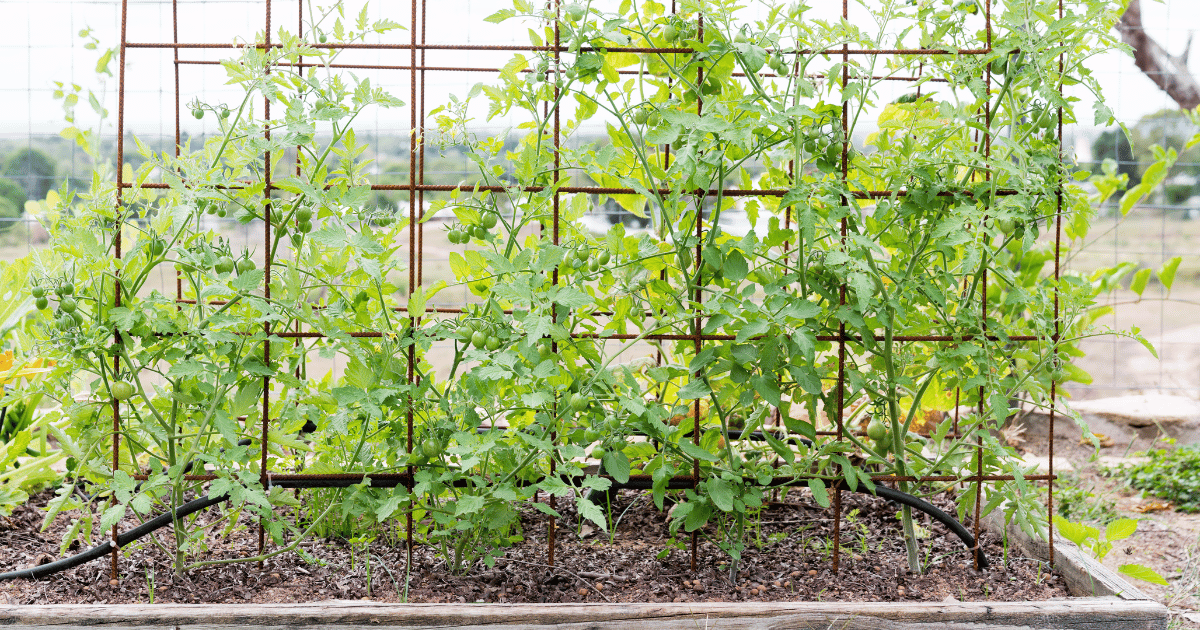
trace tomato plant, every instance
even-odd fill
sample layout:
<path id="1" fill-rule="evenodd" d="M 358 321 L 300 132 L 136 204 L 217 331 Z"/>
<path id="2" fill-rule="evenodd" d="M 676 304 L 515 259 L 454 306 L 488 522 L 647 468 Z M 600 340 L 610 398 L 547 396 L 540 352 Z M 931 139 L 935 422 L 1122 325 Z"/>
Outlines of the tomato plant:
<path id="1" fill-rule="evenodd" d="M 538 494 L 573 497 L 579 516 L 607 530 L 607 515 L 589 497 L 644 474 L 659 509 L 673 491 L 672 528 L 709 534 L 735 561 L 744 547 L 747 516 L 763 504 L 764 484 L 791 475 L 824 507 L 839 488 L 873 488 L 875 475 L 950 475 L 941 486 L 900 481 L 901 490 L 926 496 L 966 482 L 959 515 L 1002 509 L 1031 531 L 1046 525 L 1022 462 L 995 436 L 1017 400 L 1045 408 L 1064 379 L 1086 377 L 1069 364 L 1096 294 L 1112 279 L 1062 275 L 1056 261 L 1086 231 L 1091 205 L 1068 177 L 1055 130 L 1076 116 L 1059 89 L 1066 82 L 1097 88 L 1081 59 L 1110 44 L 1115 2 L 1069 0 L 1063 20 L 1048 0 L 996 0 L 990 33 L 977 13 L 929 0 L 874 1 L 877 30 L 814 18 L 806 2 L 746 8 L 725 0 L 683 0 L 673 15 L 656 0 L 551 5 L 518 0 L 486 19 L 520 24 L 534 51 L 514 54 L 494 81 L 429 112 L 443 142 L 456 142 L 478 168 L 474 181 L 433 199 L 420 218 L 449 211 L 450 277 L 424 285 L 400 252 L 419 226 L 376 207 L 354 120 L 373 109 L 400 107 L 402 101 L 368 80 L 325 66 L 300 74 L 281 70 L 303 59 L 333 62 L 338 52 L 305 41 L 353 43 L 396 29 L 394 21 L 344 23 L 338 7 L 314 17 L 304 34 L 279 33 L 278 47 L 247 47 L 222 65 L 241 102 L 192 105 L 198 119 L 212 109 L 220 132 L 174 157 L 140 147 L 145 161 L 122 188 L 112 181 L 60 204 L 46 217 L 57 247 L 39 259 L 36 287 L 55 287 L 57 309 L 45 308 L 41 343 L 58 362 L 56 393 L 70 403 L 75 481 L 110 489 L 95 524 L 104 532 L 126 514 L 178 506 L 188 491 L 230 496 L 230 528 L 241 511 L 254 513 L 278 544 L 305 534 L 285 509 L 298 501 L 266 477 L 271 470 L 379 475 L 413 471 L 409 483 L 382 489 L 364 481 L 304 518 L 317 522 L 336 506 L 344 523 L 368 527 L 410 512 L 420 540 L 439 549 L 454 572 L 488 561 L 520 536 L 517 506 Z M 591 233 L 579 219 L 598 201 L 611 201 L 650 226 Z M 261 227 L 268 237 L 258 246 L 237 246 L 204 223 L 210 215 Z M 196 567 L 204 536 L 184 520 L 175 524 L 176 571 Z M 469 104 L 483 101 L 490 116 L 518 120 L 509 136 L 473 136 Z M 98 414 L 109 394 L 121 404 L 118 471 L 107 456 L 113 418 Z M 448 286 L 471 293 L 472 303 L 450 317 L 429 307 Z M 943 48 L 964 54 L 841 54 L 850 49 Z M 888 79 L 919 77 L 916 94 L 888 97 Z M 150 282 L 161 270 L 177 273 L 179 293 L 167 296 Z M 903 511 L 911 564 L 919 570 L 911 516 Z M 80 504 L 69 484 L 51 510 Z M 1016 477 L 1006 484 L 972 480 L 976 472 Z M 681 475 L 696 480 L 690 490 L 668 490 Z M 346 367 L 321 374 L 320 361 L 335 358 Z M 187 475 L 195 468 L 217 477 L 208 485 Z M 434 344 L 451 349 L 443 364 L 433 361 Z M 604 474 L 590 472 L 588 454 L 602 463 Z M 552 502 L 532 506 L 557 517 Z"/>

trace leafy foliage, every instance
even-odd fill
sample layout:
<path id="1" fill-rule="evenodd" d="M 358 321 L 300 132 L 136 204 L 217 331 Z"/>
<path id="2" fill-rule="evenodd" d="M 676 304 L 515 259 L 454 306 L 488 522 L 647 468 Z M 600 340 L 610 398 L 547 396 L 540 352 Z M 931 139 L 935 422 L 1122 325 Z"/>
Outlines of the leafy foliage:
<path id="1" fill-rule="evenodd" d="M 1054 384 L 1088 377 L 1069 363 L 1090 324 L 1093 298 L 1116 280 L 1059 274 L 1054 250 L 1086 235 L 1091 206 L 1082 189 L 1068 182 L 1054 130 L 1075 116 L 1058 87 L 1065 81 L 1096 85 L 1079 60 L 1111 42 L 1114 5 L 1100 0 L 1076 0 L 1059 21 L 1055 1 L 1009 0 L 996 9 L 992 52 L 922 56 L 828 55 L 825 50 L 914 46 L 974 49 L 985 39 L 979 16 L 958 4 L 879 0 L 875 30 L 808 17 L 808 4 L 772 4 L 759 16 L 727 1 L 684 1 L 673 16 L 657 1 L 551 7 L 519 0 L 488 19 L 520 22 L 539 52 L 512 56 L 497 79 L 430 112 L 442 142 L 457 145 L 478 168 L 472 183 L 435 198 L 423 215 L 376 207 L 354 121 L 373 110 L 403 103 L 366 79 L 320 67 L 303 74 L 278 71 L 283 63 L 334 61 L 339 53 L 307 44 L 321 38 L 350 44 L 399 26 L 331 13 L 318 15 L 302 35 L 279 31 L 276 48 L 245 47 L 222 67 L 245 94 L 240 103 L 190 103 L 194 116 L 217 118 L 220 134 L 175 156 L 138 145 L 144 163 L 123 169 L 124 190 L 99 174 L 88 196 L 67 195 L 41 216 L 55 236 L 55 249 L 38 256 L 34 277 L 46 297 L 38 349 L 59 361 L 49 391 L 64 404 L 49 420 L 69 419 L 62 443 L 77 473 L 50 508 L 80 507 L 74 485 L 98 485 L 110 492 L 79 535 L 180 503 L 187 491 L 230 496 L 229 529 L 243 511 L 257 516 L 277 543 L 321 528 L 346 534 L 411 513 L 421 541 L 439 547 L 453 571 L 488 561 L 520 536 L 517 505 L 538 495 L 573 496 L 580 516 L 606 530 L 609 516 L 588 497 L 641 474 L 662 509 L 671 479 L 696 474 L 693 488 L 673 492 L 672 530 L 709 534 L 735 561 L 746 544 L 746 525 L 773 476 L 800 476 L 813 500 L 828 507 L 837 486 L 873 488 L 872 475 L 1013 475 L 1013 483 L 984 484 L 982 513 L 1002 508 L 1031 532 L 1045 527 L 1043 511 L 1014 452 L 994 437 L 1017 399 L 1048 406 Z M 413 473 L 411 489 L 359 486 L 308 502 L 298 523 L 285 508 L 297 503 L 263 473 L 286 468 L 315 473 Z M 416 224 L 449 210 L 450 279 L 425 284 L 402 254 Z M 590 233 L 579 220 L 594 203 L 610 201 L 649 220 L 650 229 Z M 266 228 L 262 247 L 232 245 L 206 221 L 211 214 Z M 175 526 L 176 571 L 196 566 L 204 534 L 182 521 Z M 883 77 L 920 76 L 919 87 L 944 89 L 885 102 Z M 515 127 L 491 138 L 474 136 L 473 103 Z M 432 308 L 447 287 L 470 291 L 474 303 L 451 318 Z M 150 278 L 177 273 L 182 301 L 152 288 Z M 120 411 L 119 470 L 109 460 L 115 408 Z M 975 482 L 967 481 L 959 513 L 974 512 Z M 723 220 L 741 212 L 752 228 L 736 233 Z M 346 369 L 320 375 L 317 361 L 337 358 Z M 917 563 L 911 518 L 904 512 L 911 562 Z M 955 421 L 946 413 L 960 403 L 978 410 Z M 932 494 L 953 486 L 919 487 L 903 481 L 903 490 Z M 1111 173 L 1096 177 L 1108 195 L 1119 189 Z M 869 417 L 883 424 L 864 439 L 859 427 Z M 81 146 L 96 148 L 94 136 L 71 128 Z M 434 365 L 434 347 L 449 350 L 448 367 Z M 255 107 L 266 98 L 276 115 L 268 122 Z M 206 486 L 186 474 L 202 470 L 216 477 Z M 726 194 L 729 188 L 770 193 L 748 197 Z M 850 142 L 875 120 L 864 144 Z M 534 507 L 557 517 L 552 500 Z M 607 474 L 587 468 L 589 452 Z M 1066 241 L 1049 237 L 1061 223 Z"/>
<path id="2" fill-rule="evenodd" d="M 1140 463 L 1123 466 L 1115 472 L 1134 488 L 1145 491 L 1170 501 L 1177 511 L 1188 513 L 1200 512 L 1200 447 L 1193 445 L 1185 445 L 1167 449 L 1154 449 L 1143 454 L 1149 459 Z"/>

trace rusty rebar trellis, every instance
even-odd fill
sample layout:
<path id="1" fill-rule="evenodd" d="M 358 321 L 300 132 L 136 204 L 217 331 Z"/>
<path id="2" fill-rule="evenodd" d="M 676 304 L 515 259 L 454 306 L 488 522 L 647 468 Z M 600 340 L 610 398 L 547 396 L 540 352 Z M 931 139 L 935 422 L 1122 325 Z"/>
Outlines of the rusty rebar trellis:
<path id="1" fill-rule="evenodd" d="M 409 74 L 410 137 L 408 185 L 372 184 L 372 190 L 409 193 L 408 295 L 423 285 L 423 224 L 426 192 L 509 192 L 502 186 L 426 184 L 424 129 L 427 73 L 444 72 L 498 73 L 501 68 L 430 65 L 426 62 L 429 51 L 550 52 L 556 70 L 566 49 L 560 35 L 561 0 L 547 0 L 547 6 L 555 15 L 553 45 L 535 46 L 450 44 L 427 44 L 427 0 L 410 0 L 409 43 L 380 44 L 309 43 L 313 48 L 383 50 L 409 53 L 408 65 L 367 64 L 284 62 L 275 65 L 281 71 L 318 67 L 400 71 Z M 123 171 L 125 116 L 126 61 L 129 50 L 170 50 L 173 56 L 175 101 L 175 155 L 180 151 L 180 67 L 187 65 L 216 65 L 220 62 L 180 58 L 180 50 L 240 48 L 236 44 L 178 42 L 178 0 L 172 0 L 172 42 L 130 42 L 127 34 L 128 0 L 122 0 L 117 132 L 117 205 L 121 207 L 125 188 L 163 189 L 168 184 L 126 182 Z M 364 473 L 328 474 L 276 473 L 268 470 L 268 435 L 270 426 L 271 378 L 263 375 L 260 425 L 260 475 L 263 485 L 287 483 L 294 487 L 340 487 L 369 478 L 374 487 L 414 486 L 414 465 L 409 464 L 403 473 L 368 474 Z M 992 0 L 985 0 L 986 47 L 950 50 L 930 48 L 896 49 L 851 49 L 848 43 L 829 50 L 787 50 L 785 54 L 821 53 L 843 59 L 838 82 L 844 89 L 851 80 L 848 63 L 852 55 L 936 56 L 992 54 L 993 32 Z M 558 107 L 553 113 L 554 154 L 552 223 L 541 225 L 557 246 L 560 242 L 560 199 L 565 193 L 637 194 L 632 188 L 596 186 L 558 186 L 562 147 Z M 874 475 L 876 482 L 975 481 L 975 540 L 978 547 L 982 481 L 1013 481 L 1013 475 L 983 474 L 982 443 L 977 444 L 973 476 L 934 476 Z M 691 333 L 615 334 L 573 333 L 573 338 L 636 339 L 692 342 L 697 354 L 707 341 L 734 340 L 734 335 L 703 333 L 703 315 L 697 308 L 690 323 Z M 836 429 L 816 434 L 844 439 L 847 344 L 863 339 L 861 335 L 848 334 L 843 321 L 836 335 L 817 335 L 816 340 L 836 342 L 838 363 Z M 985 269 L 981 298 L 984 335 L 895 335 L 892 340 L 902 342 L 958 343 L 981 337 L 993 341 L 1001 338 L 987 333 L 988 294 Z M 1053 468 L 1056 385 L 1052 382 L 1050 391 L 1049 430 L 1050 473 L 1022 477 L 1029 480 L 1048 482 L 1050 489 L 1048 507 L 1050 535 L 1053 542 Z M 272 337 L 300 343 L 304 339 L 325 337 L 321 333 L 299 330 L 273 330 L 269 322 L 262 324 L 268 338 L 262 342 L 262 358 L 269 367 L 272 363 Z M 788 189 L 717 189 L 693 191 L 696 196 L 783 197 Z M 1059 173 L 1056 188 L 1054 279 L 1059 279 L 1062 237 L 1063 181 Z M 692 48 L 616 46 L 601 49 L 585 45 L 578 50 L 593 52 L 691 53 Z M 832 561 L 835 572 L 840 567 L 841 485 L 834 484 L 834 534 Z M 112 469 L 120 467 L 121 403 L 112 399 Z M 272 256 L 270 219 L 263 222 L 266 270 L 262 288 L 264 298 L 270 301 Z M 908 194 L 905 190 L 842 191 L 842 203 L 848 205 L 852 199 L 895 198 Z M 250 47 L 269 48 L 282 46 L 271 41 L 273 0 L 263 0 L 265 41 Z M 691 474 L 673 477 L 671 488 L 698 488 L 702 473 L 696 460 Z M 851 140 L 844 132 L 840 144 L 840 174 L 844 187 L 849 175 Z M 269 216 L 272 208 L 271 153 L 264 153 L 264 201 Z M 1058 288 L 1054 291 L 1054 343 L 1061 337 Z M 411 562 L 413 545 L 413 513 L 406 510 L 407 550 Z M 414 447 L 414 415 L 410 404 L 406 416 L 408 450 Z M 414 346 L 408 346 L 407 383 L 416 383 Z M 701 407 L 698 399 L 694 404 L 693 439 L 699 444 Z M 554 563 L 555 522 L 548 519 L 548 558 Z M 270 139 L 270 101 L 264 97 L 263 138 Z M 980 141 L 985 157 L 990 157 L 992 140 L 989 124 Z M 1062 153 L 1062 111 L 1059 107 L 1056 135 L 1060 162 Z M 304 1 L 297 0 L 298 33 L 304 33 Z M 121 228 L 115 226 L 114 256 L 122 257 Z M 878 80 L 917 82 L 923 77 L 871 76 Z M 177 304 L 192 304 L 197 301 L 184 298 L 182 282 L 176 281 Z M 701 244 L 697 243 L 694 260 L 696 277 L 701 277 Z M 1045 340 L 1035 335 L 1012 335 L 1005 339 L 1024 342 Z M 805 477 L 773 478 L 769 486 L 787 485 Z M 183 478 L 193 481 L 215 480 L 214 474 L 187 474 Z M 464 313 L 464 308 L 434 307 L 429 311 L 446 314 Z M 381 331 L 349 332 L 352 337 L 381 337 Z M 698 40 L 704 42 L 703 14 L 696 18 Z M 114 292 L 115 306 L 121 306 L 121 285 L 118 279 Z M 692 534 L 691 565 L 696 568 L 696 534 Z M 114 549 L 111 559 L 113 577 L 118 573 L 118 552 Z M 842 18 L 849 21 L 849 0 L 841 0 Z M 846 303 L 848 286 L 843 281 L 839 290 L 841 305 Z M 264 529 L 258 525 L 259 553 L 265 549 Z M 695 235 L 702 240 L 705 228 L 698 215 Z M 992 87 L 992 71 L 988 67 L 985 78 L 989 95 Z M 847 220 L 843 217 L 840 228 L 843 243 L 847 236 Z M 848 112 L 842 108 L 842 129 L 849 129 Z M 990 101 L 985 100 L 983 119 L 991 119 Z M 545 186 L 523 186 L 524 192 L 541 192 Z M 648 483 L 650 477 L 634 475 L 631 482 Z M 958 434 L 957 395 L 953 431 Z M 1013 195 L 1016 191 L 1000 189 L 995 196 Z M 420 323 L 415 315 L 407 316 L 410 327 Z M 556 285 L 561 281 L 556 269 L 550 279 Z M 618 70 L 619 75 L 638 75 L 636 71 Z M 786 221 L 792 221 L 792 208 L 786 207 Z M 693 301 L 698 305 L 702 298 L 698 287 Z M 1058 16 L 1063 17 L 1063 1 L 1058 1 Z M 666 145 L 664 153 L 669 164 L 671 147 Z M 1058 60 L 1060 76 L 1064 69 L 1062 54 Z M 119 373 L 120 365 L 114 357 L 113 371 Z M 979 393 L 981 408 L 985 395 L 982 386 Z M 702 96 L 697 103 L 698 113 L 704 105 Z M 397 306 L 395 312 L 407 312 L 406 306 Z M 549 463 L 551 474 L 555 472 L 553 457 Z M 949 81 L 938 77 L 924 80 Z"/>

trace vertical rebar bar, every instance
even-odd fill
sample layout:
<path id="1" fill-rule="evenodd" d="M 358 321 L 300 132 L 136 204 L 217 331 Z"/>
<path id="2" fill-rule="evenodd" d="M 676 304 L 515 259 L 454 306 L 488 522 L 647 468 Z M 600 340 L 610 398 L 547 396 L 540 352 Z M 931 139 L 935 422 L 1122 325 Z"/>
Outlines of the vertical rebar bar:
<path id="1" fill-rule="evenodd" d="M 116 218 L 114 224 L 114 257 L 119 261 L 122 257 L 122 236 L 124 224 L 123 195 L 124 174 L 123 167 L 125 98 L 126 88 L 128 0 L 122 0 L 121 13 L 119 64 L 118 114 L 116 146 Z M 121 419 L 120 402 L 113 396 L 111 400 L 112 414 L 112 460 L 111 467 L 114 473 L 119 469 L 120 433 Z M 117 524 L 113 524 L 111 531 L 113 546 L 111 557 L 111 580 L 119 580 L 119 548 L 117 544 L 118 531 Z M 114 270 L 114 307 L 122 306 L 122 288 L 119 268 Z M 113 356 L 113 378 L 116 379 L 120 372 L 119 357 Z M 114 329 L 114 344 L 121 344 L 120 332 Z"/>

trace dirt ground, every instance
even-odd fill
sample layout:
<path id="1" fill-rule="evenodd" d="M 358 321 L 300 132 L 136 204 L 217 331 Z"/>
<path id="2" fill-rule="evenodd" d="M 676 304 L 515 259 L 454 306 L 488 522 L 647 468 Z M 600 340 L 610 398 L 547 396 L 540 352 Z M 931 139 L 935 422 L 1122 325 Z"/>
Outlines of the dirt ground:
<path id="1" fill-rule="evenodd" d="M 863 495 L 845 494 L 841 570 L 835 577 L 831 562 L 831 513 L 814 504 L 806 491 L 794 491 L 768 505 L 754 517 L 737 577 L 731 582 L 729 557 L 713 543 L 714 528 L 703 530 L 697 549 L 697 570 L 690 567 L 689 536 L 672 537 L 666 518 L 642 492 L 621 491 L 612 508 L 621 519 L 611 536 L 587 524 L 580 526 L 572 504 L 560 501 L 555 564 L 550 566 L 547 556 L 547 517 L 525 508 L 520 531 L 524 539 L 506 549 L 492 568 L 480 561 L 459 575 L 448 570 L 446 559 L 431 546 L 417 545 L 410 571 L 397 523 L 370 546 L 370 565 L 364 547 L 338 539 L 311 539 L 302 545 L 312 561 L 290 552 L 268 560 L 262 569 L 254 564 L 216 565 L 175 578 L 165 551 L 171 544 L 165 529 L 155 545 L 130 546 L 123 554 L 121 579 L 111 583 L 107 559 L 37 581 L 22 580 L 0 583 L 0 597 L 9 603 L 281 602 L 371 598 L 381 601 L 441 602 L 642 602 L 814 600 L 866 601 L 1033 600 L 1067 596 L 1063 580 L 1039 560 L 1007 556 L 997 537 L 984 533 L 985 549 L 993 566 L 977 573 L 963 543 L 937 523 L 918 518 L 925 573 L 917 576 L 908 571 L 894 504 Z M 45 533 L 37 531 L 43 516 L 35 506 L 25 506 L 0 523 L 0 548 L 7 549 L 0 571 L 35 564 L 41 554 L 54 551 L 67 519 L 61 518 Z M 212 536 L 206 559 L 253 556 L 257 540 L 251 525 L 228 536 Z M 950 509 L 950 500 L 942 495 L 936 502 Z"/>

